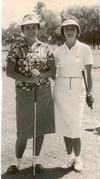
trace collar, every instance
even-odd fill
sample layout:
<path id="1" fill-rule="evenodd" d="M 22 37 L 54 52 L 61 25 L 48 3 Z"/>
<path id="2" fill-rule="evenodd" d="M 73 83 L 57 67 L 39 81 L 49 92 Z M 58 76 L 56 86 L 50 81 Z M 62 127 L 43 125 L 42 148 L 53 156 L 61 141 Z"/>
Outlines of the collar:
<path id="1" fill-rule="evenodd" d="M 42 45 L 44 43 L 42 42 L 37 39 L 36 42 L 34 42 L 32 46 L 31 47 L 31 48 L 35 46 L 36 45 Z"/>
<path id="2" fill-rule="evenodd" d="M 34 44 L 30 47 L 32 51 L 40 47 L 41 45 L 42 47 L 44 43 L 40 41 L 37 39 L 36 43 L 35 41 Z"/>
<path id="3" fill-rule="evenodd" d="M 80 42 L 77 40 L 76 39 L 76 44 L 75 42 L 74 47 L 73 45 L 71 49 L 73 49 L 77 47 L 79 47 Z M 63 45 L 63 46 L 68 48 L 69 49 L 67 45 L 66 44 L 66 40 Z"/>

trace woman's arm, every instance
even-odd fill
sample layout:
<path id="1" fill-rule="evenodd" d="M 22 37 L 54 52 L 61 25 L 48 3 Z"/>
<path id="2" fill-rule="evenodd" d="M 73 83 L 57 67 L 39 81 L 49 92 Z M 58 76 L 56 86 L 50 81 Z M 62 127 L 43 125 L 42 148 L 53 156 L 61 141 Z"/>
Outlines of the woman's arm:
<path id="1" fill-rule="evenodd" d="M 55 80 L 56 70 L 55 64 L 53 59 L 47 61 L 48 71 L 46 72 L 41 72 L 40 75 L 41 78 L 45 79 L 50 77 Z M 50 58 L 51 58 L 51 57 L 50 56 Z"/>
<path id="2" fill-rule="evenodd" d="M 7 62 L 7 68 L 6 72 L 7 76 L 19 81 L 23 82 L 34 83 L 38 83 L 39 80 L 38 77 L 35 76 L 34 78 L 34 76 L 30 77 L 22 75 L 23 74 L 18 73 L 15 71 L 16 63 L 11 61 L 9 62 Z"/>
<path id="3" fill-rule="evenodd" d="M 88 64 L 90 65 L 85 65 L 87 76 L 87 95 L 91 95 L 93 85 L 92 72 L 92 65 Z"/>

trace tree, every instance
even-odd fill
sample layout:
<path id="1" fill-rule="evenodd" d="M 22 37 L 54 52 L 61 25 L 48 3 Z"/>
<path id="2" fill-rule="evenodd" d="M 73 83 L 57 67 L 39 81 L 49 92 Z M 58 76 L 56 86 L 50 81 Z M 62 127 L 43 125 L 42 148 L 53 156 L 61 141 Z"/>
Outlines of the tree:
<path id="1" fill-rule="evenodd" d="M 2 39 L 3 45 L 10 44 L 14 41 L 21 36 L 21 32 L 20 25 L 16 23 L 12 23 L 12 25 L 11 23 L 7 29 L 2 29 Z"/>
<path id="2" fill-rule="evenodd" d="M 59 21 L 58 21 L 56 13 L 51 11 L 52 10 L 47 10 L 47 9 L 44 3 L 42 2 L 38 2 L 36 6 L 33 11 L 34 12 L 39 16 L 41 24 L 41 29 L 40 34 L 39 36 L 41 40 L 45 41 L 49 41 L 51 43 L 56 43 L 58 34 L 57 31 L 57 29 L 59 25 Z"/>
<path id="3" fill-rule="evenodd" d="M 41 41 L 48 42 L 53 44 L 56 43 L 60 45 L 61 44 L 63 39 L 60 32 L 60 25 L 62 20 L 65 19 L 68 14 L 74 15 L 74 16 L 78 18 L 80 23 L 81 29 L 81 35 L 79 39 L 83 42 L 84 42 L 94 47 L 92 48 L 95 48 L 95 45 L 98 45 L 98 49 L 99 49 L 100 41 L 100 31 L 99 12 L 99 8 L 98 6 L 88 7 L 78 7 L 78 6 L 70 8 L 64 11 L 64 10 L 59 13 L 61 14 L 58 14 L 52 11 L 47 9 L 44 3 L 40 1 L 38 1 L 34 9 L 33 8 L 33 13 L 37 14 L 38 18 L 39 17 L 41 25 L 41 29 L 39 34 L 39 38 Z M 12 43 L 15 39 L 20 37 L 21 33 L 20 25 L 15 23 L 12 24 L 11 23 L 7 29 L 2 29 L 2 37 L 3 43 Z"/>

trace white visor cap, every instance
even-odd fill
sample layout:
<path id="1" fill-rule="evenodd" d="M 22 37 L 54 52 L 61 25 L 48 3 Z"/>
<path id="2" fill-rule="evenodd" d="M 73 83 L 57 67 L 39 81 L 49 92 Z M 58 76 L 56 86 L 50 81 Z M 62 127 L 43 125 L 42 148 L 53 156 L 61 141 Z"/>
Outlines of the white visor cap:
<path id="1" fill-rule="evenodd" d="M 78 27 L 80 30 L 80 27 L 77 21 L 72 19 L 67 19 L 65 20 L 64 20 L 61 26 L 61 27 L 70 25 L 74 25 Z"/>
<path id="2" fill-rule="evenodd" d="M 24 17 L 21 23 L 21 26 L 31 24 L 39 24 L 40 25 L 39 19 L 35 16 L 33 14 L 29 14 L 25 16 Z"/>

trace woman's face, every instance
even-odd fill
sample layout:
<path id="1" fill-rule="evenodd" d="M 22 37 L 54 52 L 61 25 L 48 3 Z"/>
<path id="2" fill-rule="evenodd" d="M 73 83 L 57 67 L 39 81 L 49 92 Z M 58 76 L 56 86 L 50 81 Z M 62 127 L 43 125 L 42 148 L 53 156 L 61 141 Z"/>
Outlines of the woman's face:
<path id="1" fill-rule="evenodd" d="M 69 41 L 75 40 L 77 36 L 77 32 L 78 34 L 77 30 L 77 26 L 73 25 L 67 25 L 69 26 L 64 26 L 63 28 L 63 32 L 66 40 Z"/>
<path id="2" fill-rule="evenodd" d="M 24 25 L 23 32 L 26 37 L 31 38 L 39 36 L 38 35 L 38 30 L 39 32 L 38 25 L 36 24 L 27 24 L 29 25 Z"/>

